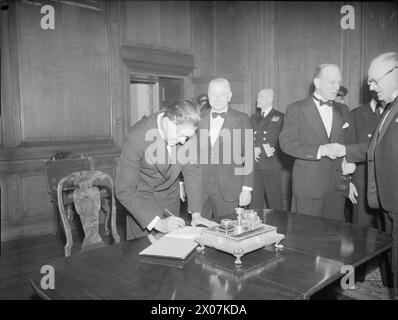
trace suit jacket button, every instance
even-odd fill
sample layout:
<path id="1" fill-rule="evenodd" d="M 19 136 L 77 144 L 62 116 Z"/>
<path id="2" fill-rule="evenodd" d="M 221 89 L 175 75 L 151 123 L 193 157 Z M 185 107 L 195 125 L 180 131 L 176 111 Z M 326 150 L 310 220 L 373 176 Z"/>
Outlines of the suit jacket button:
<path id="1" fill-rule="evenodd" d="M 266 134 L 268 132 L 265 131 L 262 133 Z"/>
<path id="2" fill-rule="evenodd" d="M 257 134 L 257 131 L 254 131 L 254 134 Z"/>
<path id="3" fill-rule="evenodd" d="M 372 136 L 372 134 L 368 134 L 368 137 L 371 138 Z"/>

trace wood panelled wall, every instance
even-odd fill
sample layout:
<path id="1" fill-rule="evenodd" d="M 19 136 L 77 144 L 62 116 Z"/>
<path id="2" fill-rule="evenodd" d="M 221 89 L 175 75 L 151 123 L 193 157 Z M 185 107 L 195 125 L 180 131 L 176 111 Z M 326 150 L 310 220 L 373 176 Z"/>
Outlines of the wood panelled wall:
<path id="1" fill-rule="evenodd" d="M 1 12 L 1 104 L 0 147 L 1 225 L 2 241 L 51 231 L 52 210 L 47 191 L 43 161 L 58 151 L 73 151 L 94 156 L 96 168 L 113 174 L 128 121 L 128 69 L 121 56 L 120 48 L 128 46 L 159 49 L 193 56 L 195 68 L 190 82 L 186 83 L 186 97 L 192 97 L 205 90 L 208 80 L 215 76 L 225 76 L 233 81 L 233 103 L 250 114 L 253 110 L 257 92 L 263 87 L 273 87 L 277 94 L 277 108 L 284 112 L 289 103 L 305 97 L 308 93 L 315 67 L 320 63 L 329 62 L 337 63 L 342 68 L 343 82 L 349 89 L 348 104 L 352 109 L 363 102 L 367 93 L 363 85 L 370 60 L 379 53 L 398 49 L 398 8 L 396 3 L 294 2 L 230 1 L 106 1 L 88 2 L 80 0 L 76 4 L 95 4 L 97 10 L 60 1 L 41 0 L 35 1 L 10 1 L 10 10 Z M 55 10 L 55 30 L 41 30 L 40 25 L 41 15 L 39 3 L 52 5 Z M 355 9 L 355 30 L 340 29 L 341 6 L 350 3 Z"/>
<path id="2" fill-rule="evenodd" d="M 193 30 L 193 51 L 205 59 L 196 62 L 198 76 L 206 75 L 243 74 L 250 78 L 250 110 L 254 110 L 256 95 L 261 88 L 272 87 L 277 91 L 276 100 L 277 108 L 284 112 L 288 104 L 303 98 L 309 93 L 314 71 L 317 65 L 328 62 L 338 64 L 342 70 L 343 83 L 349 90 L 347 103 L 351 109 L 367 100 L 367 88 L 365 84 L 368 66 L 373 57 L 383 52 L 398 50 L 398 3 L 369 2 L 365 3 L 355 2 L 301 2 L 221 1 L 214 3 L 211 8 L 198 4 L 192 18 L 194 22 L 207 21 L 198 29 Z M 346 4 L 353 5 L 355 12 L 355 29 L 344 30 L 339 25 L 344 14 L 340 13 L 341 7 Z M 204 36 L 213 37 L 204 41 Z"/>
<path id="3" fill-rule="evenodd" d="M 129 46 L 162 49 L 178 53 L 192 53 L 191 3 L 179 1 L 101 1 L 89 2 L 84 0 L 55 2 L 50 0 L 30 1 L 10 1 L 9 11 L 1 11 L 1 84 L 0 171 L 1 201 L 1 237 L 3 241 L 52 231 L 52 208 L 48 194 L 43 162 L 56 152 L 71 151 L 94 157 L 94 167 L 114 176 L 115 166 L 127 128 L 129 103 L 126 93 L 129 83 L 128 69 L 121 57 L 121 46 Z M 55 30 L 42 30 L 39 23 L 44 15 L 40 13 L 40 7 L 47 4 L 55 8 Z"/>

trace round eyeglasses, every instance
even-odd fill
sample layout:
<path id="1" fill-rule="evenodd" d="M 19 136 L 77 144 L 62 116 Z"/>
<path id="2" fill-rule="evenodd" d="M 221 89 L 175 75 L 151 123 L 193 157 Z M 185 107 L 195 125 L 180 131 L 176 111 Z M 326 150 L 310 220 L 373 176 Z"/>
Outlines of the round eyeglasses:
<path id="1" fill-rule="evenodd" d="M 374 85 L 378 86 L 378 83 L 385 77 L 393 71 L 398 68 L 398 66 L 394 66 L 393 68 L 386 72 L 386 73 L 376 80 L 374 79 L 368 79 L 367 82 L 369 86 L 373 83 Z"/>

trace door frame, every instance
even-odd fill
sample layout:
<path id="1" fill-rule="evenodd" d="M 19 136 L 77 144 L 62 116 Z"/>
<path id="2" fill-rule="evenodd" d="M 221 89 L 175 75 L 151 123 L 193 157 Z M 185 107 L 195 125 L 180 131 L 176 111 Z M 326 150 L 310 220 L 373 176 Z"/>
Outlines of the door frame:
<path id="1" fill-rule="evenodd" d="M 123 107 L 123 131 L 125 137 L 129 128 L 130 116 L 130 109 L 125 106 L 130 106 L 130 74 L 142 74 L 150 76 L 177 78 L 182 78 L 184 82 L 184 98 L 188 98 L 191 91 L 190 78 L 194 69 L 194 60 L 193 55 L 179 52 L 147 47 L 127 45 L 123 45 L 120 49 L 120 56 L 122 60 L 123 71 L 122 73 Z"/>

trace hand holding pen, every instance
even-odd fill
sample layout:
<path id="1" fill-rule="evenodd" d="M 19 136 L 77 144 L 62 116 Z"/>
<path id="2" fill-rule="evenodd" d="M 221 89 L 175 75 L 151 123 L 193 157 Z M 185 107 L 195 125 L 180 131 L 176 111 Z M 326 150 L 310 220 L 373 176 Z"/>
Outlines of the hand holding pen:
<path id="1" fill-rule="evenodd" d="M 168 210 L 164 209 L 165 213 L 168 217 L 167 218 L 159 219 L 155 225 L 154 228 L 159 231 L 165 233 L 167 233 L 176 230 L 181 227 L 185 227 L 185 222 L 183 219 L 176 216 Z"/>

